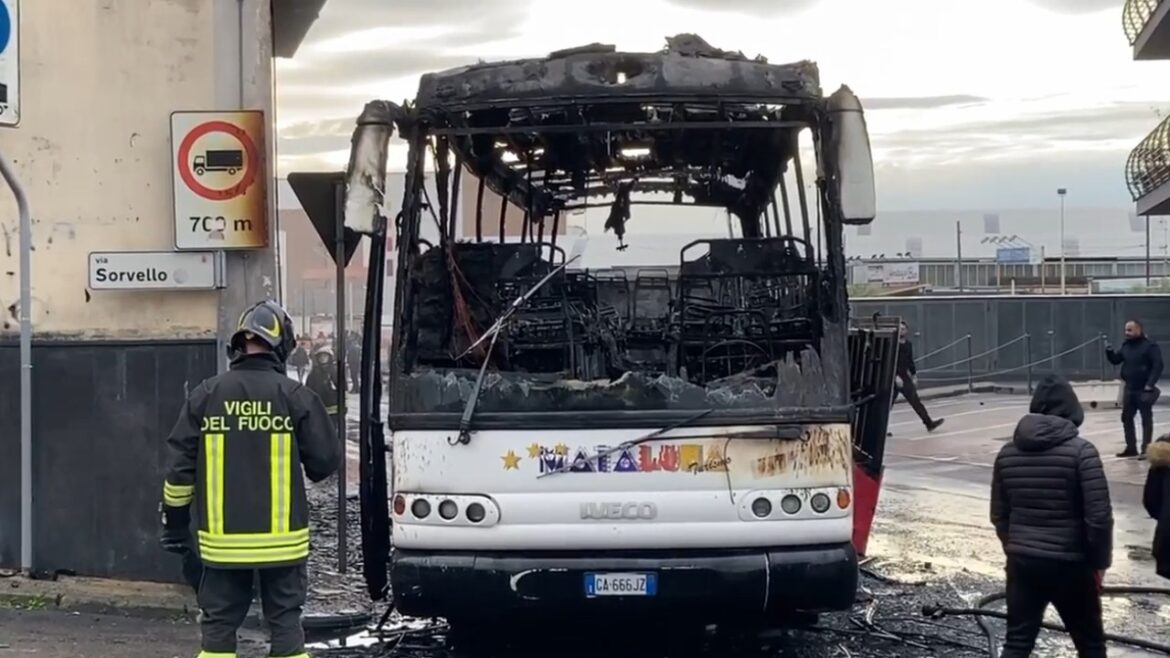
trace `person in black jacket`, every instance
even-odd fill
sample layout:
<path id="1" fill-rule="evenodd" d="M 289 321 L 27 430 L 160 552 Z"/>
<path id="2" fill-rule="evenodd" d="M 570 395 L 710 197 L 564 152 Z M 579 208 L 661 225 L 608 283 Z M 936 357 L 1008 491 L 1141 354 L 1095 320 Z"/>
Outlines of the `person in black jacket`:
<path id="1" fill-rule="evenodd" d="M 297 380 L 303 384 L 305 381 L 305 373 L 310 364 L 310 359 L 302 337 L 302 343 L 297 345 L 291 354 L 288 361 L 288 365 L 294 368 L 297 374 Z"/>
<path id="2" fill-rule="evenodd" d="M 1153 419 L 1152 408 L 1159 394 L 1157 384 L 1163 372 L 1163 361 L 1159 346 L 1145 335 L 1143 324 L 1136 320 L 1130 320 L 1124 325 L 1125 340 L 1120 349 L 1116 350 L 1106 341 L 1106 357 L 1110 363 L 1121 366 L 1120 377 L 1124 384 L 1122 418 L 1126 447 L 1117 457 L 1131 457 L 1138 456 L 1134 423 L 1135 414 L 1141 412 L 1143 436 L 1141 454 L 1145 454 L 1153 436 Z"/>
<path id="3" fill-rule="evenodd" d="M 1012 441 L 1001 449 L 994 463 L 990 516 L 1007 558 L 1007 630 L 1002 658 L 1025 658 L 1031 654 L 1048 603 L 1053 604 L 1073 638 L 1079 656 L 1086 658 L 1106 657 L 1100 590 L 1104 572 L 1111 566 L 1113 519 L 1109 489 L 1097 449 L 1079 435 L 1078 428 L 1084 417 L 1081 405 L 1068 381 L 1051 374 L 1039 383 L 1027 414 L 1018 422 Z"/>
<path id="4" fill-rule="evenodd" d="M 339 387 L 337 383 L 337 364 L 331 348 L 327 345 L 323 345 L 314 351 L 312 358 L 312 368 L 304 385 L 318 395 L 324 404 L 333 424 L 336 428 L 336 418 L 340 408 L 340 402 Z"/>
<path id="5" fill-rule="evenodd" d="M 196 594 L 201 612 L 202 658 L 236 656 L 237 631 L 245 620 L 253 597 L 254 581 L 258 579 L 263 612 L 271 632 L 271 656 L 307 658 L 301 616 L 307 593 L 306 563 L 310 550 L 309 510 L 304 478 L 317 482 L 333 474 L 339 467 L 341 452 L 327 412 L 317 395 L 287 376 L 285 363 L 295 346 L 294 327 L 286 312 L 277 303 L 265 300 L 244 312 L 229 343 L 230 371 L 200 383 L 191 392 L 168 439 L 169 465 L 163 486 L 161 546 L 167 551 L 183 552 L 191 540 L 190 524 L 194 515 L 199 556 L 204 566 Z"/>
<path id="6" fill-rule="evenodd" d="M 1156 573 L 1170 580 L 1170 434 L 1160 437 L 1149 449 L 1148 454 L 1150 467 L 1145 484 L 1143 495 L 1143 504 L 1150 516 L 1157 521 L 1153 544 L 1153 552 L 1156 562 Z"/>
<path id="7" fill-rule="evenodd" d="M 908 338 L 909 331 L 907 323 L 901 322 L 899 329 L 899 342 L 895 374 L 895 386 L 893 398 L 891 404 L 896 400 L 899 393 L 903 396 L 921 420 L 928 431 L 933 431 L 943 424 L 943 419 L 932 419 L 920 398 L 917 389 L 916 366 L 914 358 L 912 344 Z"/>

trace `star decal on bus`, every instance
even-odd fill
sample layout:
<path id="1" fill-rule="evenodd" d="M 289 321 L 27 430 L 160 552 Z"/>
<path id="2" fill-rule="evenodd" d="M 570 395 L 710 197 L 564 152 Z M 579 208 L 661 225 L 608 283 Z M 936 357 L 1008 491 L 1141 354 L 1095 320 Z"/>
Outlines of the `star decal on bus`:
<path id="1" fill-rule="evenodd" d="M 504 470 L 518 470 L 522 458 L 516 454 L 514 450 L 510 450 L 500 458 L 504 461 Z"/>

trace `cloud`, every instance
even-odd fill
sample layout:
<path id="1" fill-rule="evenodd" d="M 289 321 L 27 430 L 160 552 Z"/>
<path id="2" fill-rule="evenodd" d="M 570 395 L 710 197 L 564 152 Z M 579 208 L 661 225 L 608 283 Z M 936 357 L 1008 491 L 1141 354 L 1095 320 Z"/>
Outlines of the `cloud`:
<path id="1" fill-rule="evenodd" d="M 950 110 L 944 121 L 938 121 L 938 112 L 912 112 L 887 120 L 880 111 L 869 115 L 875 159 L 896 167 L 917 168 L 942 164 L 1009 161 L 1028 162 L 1037 169 L 1048 169 L 1071 154 L 1097 154 L 1110 158 L 1127 153 L 1160 121 L 1151 102 L 1130 102 L 1091 107 L 1063 109 L 1039 108 L 1027 105 L 995 104 Z M 988 117 L 989 112 L 1003 118 Z"/>
<path id="2" fill-rule="evenodd" d="M 816 4 L 820 0 L 668 0 L 671 4 L 686 8 L 710 11 L 724 11 L 742 13 L 771 14 L 790 13 L 802 11 Z"/>
<path id="3" fill-rule="evenodd" d="M 519 34 L 531 3 L 520 0 L 347 0 L 343 2 L 328 2 L 309 35 L 310 41 L 319 42 L 353 33 L 374 26 L 405 28 L 438 27 L 460 35 L 463 41 L 491 41 Z"/>
<path id="4" fill-rule="evenodd" d="M 985 103 L 990 99 L 984 97 L 968 95 L 946 95 L 942 96 L 916 97 L 875 97 L 861 98 L 863 107 L 867 110 L 904 109 L 929 109 L 957 105 Z"/>
<path id="5" fill-rule="evenodd" d="M 1123 0 L 1028 0 L 1034 4 L 1047 9 L 1064 13 L 1088 13 L 1110 9 L 1117 9 L 1119 13 L 1124 3 Z"/>

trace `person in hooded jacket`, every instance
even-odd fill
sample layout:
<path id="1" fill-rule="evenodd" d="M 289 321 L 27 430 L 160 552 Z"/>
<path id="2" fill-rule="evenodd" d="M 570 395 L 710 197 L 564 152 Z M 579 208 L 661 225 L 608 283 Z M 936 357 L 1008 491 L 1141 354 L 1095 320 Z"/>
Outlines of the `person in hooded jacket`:
<path id="1" fill-rule="evenodd" d="M 1153 552 L 1156 562 L 1156 573 L 1164 578 L 1170 579 L 1170 433 L 1161 437 L 1151 445 L 1148 451 L 1149 468 L 1143 494 L 1143 504 L 1150 516 L 1157 521 L 1153 545 Z"/>
<path id="2" fill-rule="evenodd" d="M 1106 657 L 1100 590 L 1104 572 L 1111 566 L 1113 518 L 1108 485 L 1097 449 L 1078 434 L 1085 414 L 1072 388 L 1065 379 L 1052 374 L 1040 382 L 1031 401 L 1028 414 L 1019 421 L 1011 441 L 1000 450 L 994 465 L 991 497 L 991 519 L 1007 556 L 1007 628 L 1002 658 L 1026 658 L 1031 655 L 1047 605 L 1053 604 L 1071 635 L 1081 658 Z"/>

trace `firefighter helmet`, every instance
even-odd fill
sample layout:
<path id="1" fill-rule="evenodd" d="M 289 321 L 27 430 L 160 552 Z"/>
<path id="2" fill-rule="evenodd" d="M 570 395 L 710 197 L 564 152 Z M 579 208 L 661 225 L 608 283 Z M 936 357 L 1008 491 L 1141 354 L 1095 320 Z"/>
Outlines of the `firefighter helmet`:
<path id="1" fill-rule="evenodd" d="M 287 312 L 277 302 L 266 300 L 254 305 L 243 312 L 239 319 L 236 331 L 231 338 L 229 345 L 229 354 L 234 357 L 243 353 L 245 340 L 256 339 L 268 346 L 281 362 L 286 362 L 296 346 L 295 326 Z"/>

